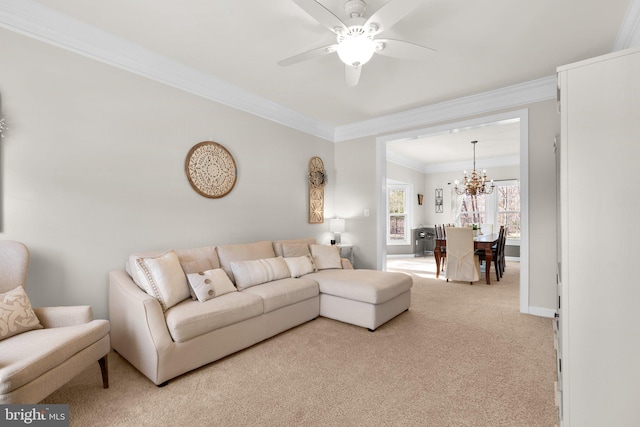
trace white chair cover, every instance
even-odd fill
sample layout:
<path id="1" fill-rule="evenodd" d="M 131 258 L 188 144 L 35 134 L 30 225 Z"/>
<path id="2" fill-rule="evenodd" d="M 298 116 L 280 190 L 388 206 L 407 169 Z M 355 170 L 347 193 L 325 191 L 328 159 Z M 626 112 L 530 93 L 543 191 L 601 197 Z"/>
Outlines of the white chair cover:
<path id="1" fill-rule="evenodd" d="M 466 227 L 447 227 L 446 232 L 447 252 L 446 279 L 451 280 L 472 282 L 480 280 L 480 269 L 478 256 L 474 254 L 473 229 Z"/>

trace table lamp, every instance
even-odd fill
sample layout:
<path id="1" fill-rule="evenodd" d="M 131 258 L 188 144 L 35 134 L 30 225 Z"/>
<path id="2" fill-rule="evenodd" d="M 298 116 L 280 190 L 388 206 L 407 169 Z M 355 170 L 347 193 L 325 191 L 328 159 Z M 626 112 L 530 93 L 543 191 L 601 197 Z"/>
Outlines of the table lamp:
<path id="1" fill-rule="evenodd" d="M 336 218 L 334 219 L 330 219 L 329 223 L 329 227 L 330 231 L 334 233 L 334 239 L 330 241 L 332 245 L 340 242 L 340 233 L 345 231 L 345 219 Z"/>

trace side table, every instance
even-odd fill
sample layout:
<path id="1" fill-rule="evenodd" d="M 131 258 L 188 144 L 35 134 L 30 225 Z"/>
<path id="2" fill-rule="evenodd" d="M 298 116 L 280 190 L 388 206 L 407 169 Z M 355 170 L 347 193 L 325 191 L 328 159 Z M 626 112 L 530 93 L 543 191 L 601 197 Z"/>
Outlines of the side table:
<path id="1" fill-rule="evenodd" d="M 336 245 L 339 249 L 341 258 L 348 258 L 351 263 L 353 267 L 355 265 L 354 264 L 353 244 L 347 243 L 337 243 Z"/>

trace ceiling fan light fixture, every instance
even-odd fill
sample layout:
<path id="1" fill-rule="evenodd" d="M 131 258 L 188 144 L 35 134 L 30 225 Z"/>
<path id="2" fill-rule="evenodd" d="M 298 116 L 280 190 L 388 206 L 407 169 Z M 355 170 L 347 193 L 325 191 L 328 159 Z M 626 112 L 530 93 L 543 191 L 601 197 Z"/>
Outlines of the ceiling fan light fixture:
<path id="1" fill-rule="evenodd" d="M 376 50 L 376 45 L 371 35 L 367 34 L 363 31 L 351 31 L 351 27 L 349 33 L 338 36 L 338 40 L 337 53 L 342 62 L 353 67 L 358 67 L 367 63 L 372 57 Z"/>

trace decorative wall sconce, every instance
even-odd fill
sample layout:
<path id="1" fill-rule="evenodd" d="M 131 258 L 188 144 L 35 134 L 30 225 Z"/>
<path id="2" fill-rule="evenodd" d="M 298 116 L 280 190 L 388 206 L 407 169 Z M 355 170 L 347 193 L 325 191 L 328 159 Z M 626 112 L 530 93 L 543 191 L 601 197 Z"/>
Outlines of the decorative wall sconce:
<path id="1" fill-rule="evenodd" d="M 308 176 L 309 188 L 309 224 L 319 224 L 324 223 L 324 188 L 327 182 L 327 177 L 323 162 L 319 157 L 312 157 L 309 162 L 309 172 Z"/>
<path id="2" fill-rule="evenodd" d="M 444 189 L 440 188 L 439 189 L 435 189 L 435 212 L 438 213 L 443 213 L 443 190 Z"/>
<path id="3" fill-rule="evenodd" d="M 423 198 L 424 198 L 423 194 L 419 194 L 417 195 L 418 199 L 418 203 L 420 206 L 423 205 Z"/>

